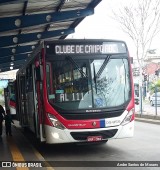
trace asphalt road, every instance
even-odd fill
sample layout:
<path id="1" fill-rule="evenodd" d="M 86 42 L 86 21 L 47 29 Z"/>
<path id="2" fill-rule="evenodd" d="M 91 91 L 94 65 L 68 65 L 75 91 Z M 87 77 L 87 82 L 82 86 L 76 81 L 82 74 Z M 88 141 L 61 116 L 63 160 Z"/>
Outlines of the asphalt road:
<path id="1" fill-rule="evenodd" d="M 158 125 L 151 124 L 139 122 L 135 122 L 135 133 L 133 138 L 123 139 L 111 140 L 106 143 L 108 144 L 98 145 L 75 145 L 71 144 L 59 145 L 37 145 L 35 146 L 45 159 L 47 161 L 52 161 L 54 165 L 54 161 L 63 161 L 58 164 L 64 166 L 64 161 L 70 161 L 74 163 L 77 161 L 82 161 L 79 166 L 85 166 L 84 161 L 89 161 L 90 164 L 93 160 L 94 167 L 54 167 L 55 170 L 98 170 L 118 170 L 134 170 L 138 169 L 143 170 L 151 170 L 160 169 L 160 167 L 157 168 L 153 167 L 139 167 L 141 168 L 135 167 L 95 167 L 99 165 L 99 161 L 105 161 L 103 162 L 110 161 L 117 161 L 117 163 L 121 161 L 123 162 L 128 161 L 139 161 L 140 164 L 144 160 L 147 164 L 149 160 L 150 161 L 160 161 L 160 126 Z"/>

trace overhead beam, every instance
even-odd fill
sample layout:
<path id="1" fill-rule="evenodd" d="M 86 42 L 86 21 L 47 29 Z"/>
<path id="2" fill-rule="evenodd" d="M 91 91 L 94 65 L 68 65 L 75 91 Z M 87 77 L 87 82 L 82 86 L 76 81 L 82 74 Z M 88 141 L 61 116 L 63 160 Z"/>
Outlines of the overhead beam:
<path id="1" fill-rule="evenodd" d="M 18 46 L 10 48 L 0 48 L 0 58 L 3 57 L 14 55 L 18 54 L 27 53 L 31 53 L 36 46 L 29 45 L 27 46 Z"/>
<path id="2" fill-rule="evenodd" d="M 11 3 L 16 3 L 28 1 L 29 0 L 0 0 L 0 3 L 1 5 Z"/>
<path id="3" fill-rule="evenodd" d="M 28 1 L 26 1 L 25 0 L 23 9 L 22 13 L 23 17 L 26 13 L 27 5 L 28 5 Z"/>
<path id="4" fill-rule="evenodd" d="M 0 64 L 11 62 L 14 62 L 20 60 L 27 60 L 29 58 L 28 55 L 29 54 L 20 54 L 18 55 L 12 56 L 8 56 L 4 58 L 0 58 Z M 2 64 L 2 66 L 3 66 L 3 65 Z"/>
<path id="5" fill-rule="evenodd" d="M 19 69 L 22 67 L 22 64 L 14 66 L 13 65 L 13 69 L 10 69 L 10 66 L 8 66 L 4 68 L 0 68 L 0 73 L 3 72 L 14 70 Z"/>
<path id="6" fill-rule="evenodd" d="M 28 3 L 28 1 L 26 1 L 25 0 L 23 9 L 22 13 L 23 17 L 25 15 Z M 22 30 L 20 28 L 19 33 L 20 35 L 22 31 Z"/>
<path id="7" fill-rule="evenodd" d="M 48 31 L 35 33 L 25 34 L 21 34 L 17 36 L 13 35 L 15 36 L 8 36 L 0 37 L 0 46 L 1 48 L 4 47 L 16 45 L 18 44 L 19 45 L 23 43 L 31 42 L 33 41 L 37 41 L 45 39 L 59 36 L 63 35 L 67 35 L 73 33 L 74 33 L 74 29 L 64 29 L 62 30 Z"/>
<path id="8" fill-rule="evenodd" d="M 89 4 L 87 8 L 94 8 L 103 0 L 95 0 L 93 1 Z"/>
<path id="9" fill-rule="evenodd" d="M 74 21 L 70 26 L 70 28 L 75 28 L 85 17 L 81 18 L 80 18 Z M 63 35 L 58 39 L 64 39 L 69 35 Z"/>
<path id="10" fill-rule="evenodd" d="M 8 31 L 12 30 L 21 29 L 27 27 L 39 25 L 52 23 L 53 22 L 63 21 L 70 20 L 83 17 L 90 15 L 91 15 L 94 13 L 94 9 L 83 9 L 81 10 L 77 10 L 67 11 L 51 13 L 43 14 L 28 15 L 12 17 L 0 18 L 0 32 Z"/>
<path id="11" fill-rule="evenodd" d="M 94 8 L 103 0 L 95 0 L 93 1 L 88 5 L 86 9 L 88 8 L 91 9 L 89 8 Z M 78 26 L 78 24 L 86 17 L 82 17 L 82 18 L 77 19 L 72 23 L 74 24 L 70 25 L 70 28 L 76 28 L 74 27 Z M 64 39 L 68 36 L 66 35 L 64 35 L 60 37 L 60 39 Z"/>
<path id="12" fill-rule="evenodd" d="M 61 10 L 63 6 L 66 1 L 67 0 L 61 0 L 59 4 L 56 9 L 56 11 L 61 11 Z"/>
<path id="13" fill-rule="evenodd" d="M 13 67 L 18 65 L 22 65 L 23 63 L 23 66 L 26 61 L 24 60 L 18 60 L 16 61 L 11 61 L 14 63 Z M 3 66 L 3 68 L 11 66 L 11 62 L 5 62 L 7 63 L 0 64 L 0 68 L 2 68 Z"/>
<path id="14" fill-rule="evenodd" d="M 63 6 L 66 1 L 67 0 L 61 0 L 58 6 L 57 6 L 55 11 L 58 12 L 60 12 Z M 45 28 L 45 31 L 49 30 L 50 26 L 50 24 L 47 24 Z"/>

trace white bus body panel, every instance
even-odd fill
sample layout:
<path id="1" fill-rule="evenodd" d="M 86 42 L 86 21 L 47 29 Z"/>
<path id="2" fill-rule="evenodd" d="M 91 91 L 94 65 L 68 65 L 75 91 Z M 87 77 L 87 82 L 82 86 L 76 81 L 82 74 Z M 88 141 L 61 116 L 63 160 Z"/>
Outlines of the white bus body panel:
<path id="1" fill-rule="evenodd" d="M 108 128 L 92 129 L 73 130 L 66 129 L 64 130 L 58 129 L 54 127 L 49 126 L 45 126 L 46 132 L 47 130 L 46 137 L 46 143 L 52 144 L 57 143 L 64 143 L 81 142 L 86 142 L 82 140 L 76 140 L 69 134 L 72 132 L 92 132 L 101 131 L 105 130 L 118 129 L 117 133 L 111 138 L 109 138 L 109 140 L 112 139 L 124 138 L 133 137 L 134 131 L 134 121 L 132 121 L 132 122 L 123 126 L 114 127 Z"/>
<path id="2" fill-rule="evenodd" d="M 121 126 L 121 129 L 120 127 L 115 137 L 116 138 L 122 138 L 133 137 L 134 133 L 134 119 L 133 121 L 123 126 Z"/>
<path id="3" fill-rule="evenodd" d="M 16 115 L 16 111 L 15 107 L 10 106 L 10 114 L 12 115 Z"/>
<path id="4" fill-rule="evenodd" d="M 118 129 L 117 133 L 111 138 L 110 138 L 107 140 L 113 139 L 124 138 L 133 137 L 134 133 L 134 120 L 131 122 L 127 124 L 123 125 L 121 125 L 121 123 L 124 119 L 126 116 L 128 112 L 126 111 L 124 111 L 124 112 L 121 116 L 113 118 L 107 118 L 105 121 L 105 123 L 106 127 L 104 128 L 86 129 L 66 129 L 62 130 L 54 127 L 52 126 L 45 125 L 46 143 L 54 144 L 55 143 L 64 143 L 81 142 L 86 142 L 86 140 L 76 140 L 72 137 L 70 133 L 73 132 L 94 132 L 98 131 L 109 130 Z M 107 122 L 111 122 L 110 123 L 109 126 Z M 113 125 L 114 123 L 114 127 Z M 106 126 L 108 125 L 108 127 Z"/>

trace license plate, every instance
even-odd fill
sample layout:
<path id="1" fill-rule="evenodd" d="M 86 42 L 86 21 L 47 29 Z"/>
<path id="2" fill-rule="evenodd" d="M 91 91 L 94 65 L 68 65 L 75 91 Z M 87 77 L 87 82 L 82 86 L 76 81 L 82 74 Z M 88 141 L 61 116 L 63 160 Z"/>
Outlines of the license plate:
<path id="1" fill-rule="evenodd" d="M 102 136 L 88 136 L 87 139 L 88 142 L 101 141 L 102 140 Z"/>

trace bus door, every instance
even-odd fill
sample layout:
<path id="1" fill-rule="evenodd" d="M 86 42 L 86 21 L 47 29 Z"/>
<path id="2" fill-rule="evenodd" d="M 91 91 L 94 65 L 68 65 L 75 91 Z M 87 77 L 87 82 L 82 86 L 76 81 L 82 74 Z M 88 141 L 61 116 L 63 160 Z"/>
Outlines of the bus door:
<path id="1" fill-rule="evenodd" d="M 26 92 L 27 98 L 25 99 L 27 99 L 26 103 L 27 107 L 27 113 L 29 120 L 29 126 L 32 131 L 35 132 L 35 112 L 34 103 L 35 97 L 34 99 L 33 83 L 34 83 L 33 80 L 33 71 L 32 64 L 30 64 L 26 69 Z"/>
<path id="2" fill-rule="evenodd" d="M 42 66 L 40 65 L 36 65 L 35 70 L 35 96 L 36 100 L 35 104 L 35 108 L 37 116 L 36 118 L 37 120 L 36 119 L 37 124 L 36 128 L 37 128 L 38 137 L 39 137 L 41 142 L 45 141 L 45 135 L 44 124 L 45 120 L 44 115 L 44 107 L 43 90 L 43 83 L 42 76 L 43 78 L 42 73 L 43 75 Z"/>
<path id="3" fill-rule="evenodd" d="M 26 83 L 25 76 L 21 76 L 20 78 L 20 82 L 19 87 L 20 85 L 19 89 L 20 87 L 20 99 L 21 107 L 20 111 L 22 116 L 21 116 L 20 120 L 22 128 L 23 127 L 25 127 L 29 125 L 28 122 L 27 110 L 27 106 L 25 105 L 27 105 L 26 98 L 27 98 L 26 93 L 26 85 L 25 81 Z"/>

